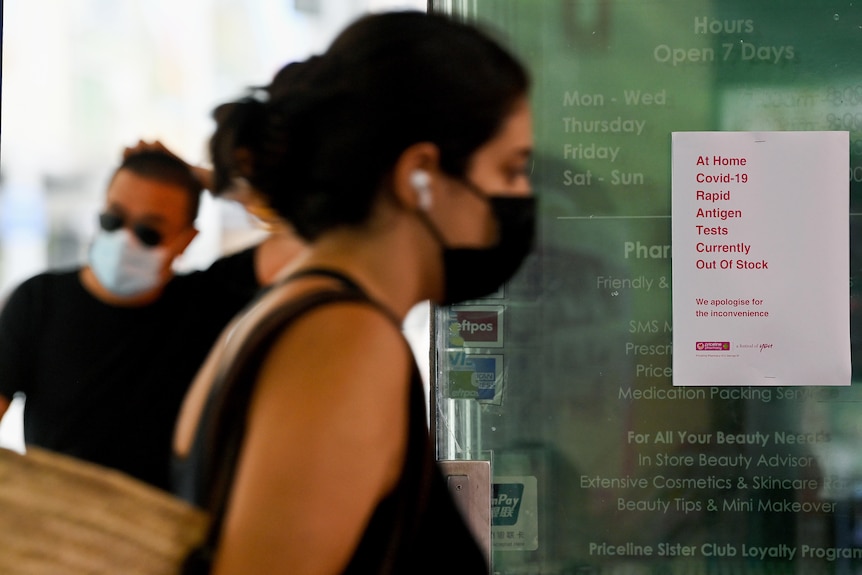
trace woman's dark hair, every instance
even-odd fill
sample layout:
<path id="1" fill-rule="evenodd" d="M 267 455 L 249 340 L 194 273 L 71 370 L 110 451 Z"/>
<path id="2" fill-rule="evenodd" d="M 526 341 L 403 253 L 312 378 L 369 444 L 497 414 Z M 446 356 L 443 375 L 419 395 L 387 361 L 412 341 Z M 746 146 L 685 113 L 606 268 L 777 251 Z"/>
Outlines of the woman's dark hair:
<path id="1" fill-rule="evenodd" d="M 464 176 L 472 153 L 495 135 L 519 98 L 527 94 L 529 81 L 524 67 L 497 43 L 478 29 L 443 16 L 412 12 L 390 12 L 364 16 L 343 31 L 324 54 L 284 67 L 269 85 L 238 101 L 220 106 L 213 112 L 218 126 L 210 142 L 217 192 L 229 186 L 234 177 L 243 177 L 268 198 L 273 208 L 292 224 L 301 237 L 311 240 L 331 227 L 362 222 L 367 218 L 376 193 L 404 149 L 418 142 L 432 142 L 440 149 L 442 170 L 454 176 Z"/>

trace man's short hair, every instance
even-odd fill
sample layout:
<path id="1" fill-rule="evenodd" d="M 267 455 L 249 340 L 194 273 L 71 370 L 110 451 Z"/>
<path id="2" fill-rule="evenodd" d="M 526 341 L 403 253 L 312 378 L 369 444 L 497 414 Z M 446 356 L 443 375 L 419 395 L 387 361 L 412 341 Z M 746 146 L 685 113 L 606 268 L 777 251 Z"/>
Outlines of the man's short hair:
<path id="1" fill-rule="evenodd" d="M 193 223 L 197 217 L 200 203 L 200 196 L 203 189 L 203 184 L 195 175 L 188 164 L 172 154 L 156 150 L 143 150 L 128 155 L 114 173 L 112 180 L 120 170 L 127 170 L 141 177 L 163 183 L 175 185 L 187 192 L 189 203 L 189 224 Z"/>

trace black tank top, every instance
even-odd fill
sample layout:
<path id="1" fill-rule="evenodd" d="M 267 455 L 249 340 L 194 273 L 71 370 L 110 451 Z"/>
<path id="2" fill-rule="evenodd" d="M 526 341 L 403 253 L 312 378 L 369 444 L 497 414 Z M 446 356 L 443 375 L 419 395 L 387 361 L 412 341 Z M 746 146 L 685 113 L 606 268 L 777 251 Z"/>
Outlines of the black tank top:
<path id="1" fill-rule="evenodd" d="M 391 493 L 378 504 L 345 571 L 345 575 L 421 575 L 441 574 L 487 575 L 488 568 L 483 555 L 454 504 L 437 464 L 427 429 L 424 391 L 420 374 L 414 360 L 411 378 L 408 445 L 399 481 Z M 401 330 L 400 322 L 388 310 L 371 299 L 350 279 L 335 271 L 315 268 L 304 270 L 288 278 L 285 282 L 303 275 L 322 275 L 338 279 L 342 287 L 319 291 L 279 304 L 261 320 L 236 354 L 227 358 L 212 387 L 189 456 L 174 460 L 174 486 L 177 495 L 209 511 L 213 520 L 209 540 L 188 558 L 183 574 L 201 575 L 209 572 L 213 554 L 216 547 L 244 432 L 247 409 L 259 365 L 274 338 L 305 312 L 332 302 L 358 302 L 376 307 Z M 272 287 L 261 299 L 277 297 L 278 287 Z"/>

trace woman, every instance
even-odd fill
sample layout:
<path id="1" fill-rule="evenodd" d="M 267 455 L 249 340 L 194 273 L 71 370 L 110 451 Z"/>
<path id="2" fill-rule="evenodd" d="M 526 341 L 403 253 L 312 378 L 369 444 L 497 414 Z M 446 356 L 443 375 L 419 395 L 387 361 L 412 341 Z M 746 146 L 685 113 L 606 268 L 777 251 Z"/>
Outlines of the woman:
<path id="1" fill-rule="evenodd" d="M 189 395 L 177 429 L 176 450 L 181 462 L 194 463 L 198 471 L 186 493 L 219 515 L 219 501 L 227 499 L 223 519 L 216 525 L 212 573 L 219 574 L 274 573 L 305 574 L 487 572 L 487 565 L 458 514 L 436 468 L 425 424 L 424 400 L 413 357 L 399 326 L 413 305 L 425 300 L 452 303 L 493 293 L 517 268 L 529 250 L 533 233 L 533 199 L 527 177 L 532 141 L 527 76 L 521 64 L 481 32 L 443 17 L 410 12 L 366 15 L 339 35 L 324 55 L 285 67 L 261 94 L 221 106 L 216 112 L 217 129 L 211 142 L 217 189 L 243 178 L 270 200 L 271 207 L 309 243 L 307 253 L 291 264 L 287 279 L 252 307 L 216 350 Z M 234 396 L 213 401 L 211 372 L 241 373 L 251 396 L 247 407 Z M 202 405 L 221 402 L 236 409 L 234 416 L 213 422 Z M 221 467 L 232 445 L 237 445 L 235 475 Z M 336 294 L 299 312 L 294 307 L 322 294 Z M 230 488 L 217 488 L 227 476 Z"/>

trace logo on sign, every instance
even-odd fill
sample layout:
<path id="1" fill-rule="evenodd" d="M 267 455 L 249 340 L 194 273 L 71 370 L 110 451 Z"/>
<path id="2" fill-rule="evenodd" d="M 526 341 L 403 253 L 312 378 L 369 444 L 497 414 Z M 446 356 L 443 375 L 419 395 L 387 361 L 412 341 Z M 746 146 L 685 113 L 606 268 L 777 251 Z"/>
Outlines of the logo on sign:
<path id="1" fill-rule="evenodd" d="M 696 342 L 696 351 L 726 351 L 730 350 L 730 342 Z"/>
<path id="2" fill-rule="evenodd" d="M 482 311 L 458 311 L 455 319 L 457 324 L 460 337 L 466 342 L 494 342 L 498 340 L 498 335 L 499 315 L 494 311 L 490 312 Z"/>
<path id="3" fill-rule="evenodd" d="M 505 483 L 497 484 L 493 484 L 492 510 L 492 526 L 510 526 L 515 525 L 518 521 L 519 513 L 524 491 L 524 484 L 520 483 Z"/>
<path id="4" fill-rule="evenodd" d="M 468 359 L 468 362 L 472 364 L 475 370 L 472 374 L 472 384 L 477 390 L 477 399 L 493 399 L 495 394 L 495 385 L 497 377 L 496 368 L 496 362 L 494 358 L 483 358 L 473 357 Z"/>

